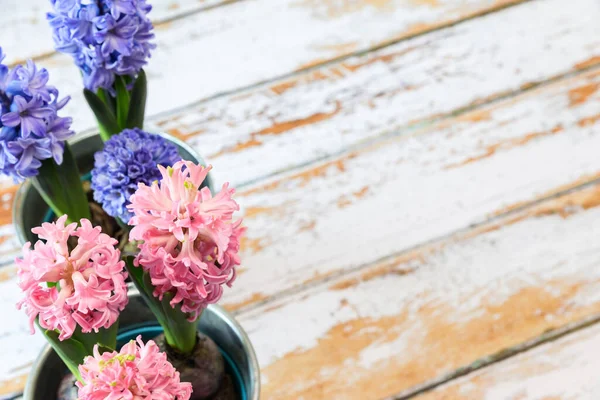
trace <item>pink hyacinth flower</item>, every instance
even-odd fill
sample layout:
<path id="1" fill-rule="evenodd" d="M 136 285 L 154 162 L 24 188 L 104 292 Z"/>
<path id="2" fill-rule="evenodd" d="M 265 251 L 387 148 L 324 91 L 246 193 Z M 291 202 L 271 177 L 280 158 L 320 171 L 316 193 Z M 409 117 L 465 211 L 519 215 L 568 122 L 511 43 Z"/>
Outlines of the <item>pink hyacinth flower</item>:
<path id="1" fill-rule="evenodd" d="M 126 280 L 127 275 L 120 257 L 120 251 L 114 247 L 118 241 L 101 232 L 101 227 L 93 227 L 89 220 L 82 219 L 78 228 L 76 222 L 65 226 L 67 216 L 63 215 L 55 223 L 45 223 L 31 231 L 44 240 L 37 241 L 32 250 L 29 241 L 23 247 L 24 257 L 15 261 L 18 268 L 19 286 L 26 296 L 17 305 L 18 309 L 24 306 L 30 320 L 32 334 L 34 321 L 38 317 L 40 326 L 49 330 L 59 330 L 59 340 L 65 340 L 72 336 L 77 326 L 85 333 L 111 327 L 128 302 Z M 77 237 L 77 245 L 69 253 L 68 240 L 72 237 Z"/>
<path id="2" fill-rule="evenodd" d="M 190 383 L 180 381 L 180 375 L 168 360 L 166 354 L 160 352 L 158 346 L 151 340 L 145 345 L 139 335 L 136 341 L 131 341 L 122 347 L 121 351 L 99 353 L 98 344 L 94 348 L 94 354 L 85 358 L 83 365 L 78 366 L 83 382 L 77 382 L 79 400 L 120 400 L 124 399 L 173 400 L 188 400 L 192 392 L 192 387 Z"/>
<path id="3" fill-rule="evenodd" d="M 154 295 L 162 299 L 165 293 L 173 293 L 172 306 L 180 303 L 183 311 L 191 314 L 190 320 L 194 320 L 208 304 L 217 302 L 222 296 L 224 283 L 231 286 L 235 278 L 236 266 L 241 263 L 238 254 L 241 236 L 245 230 L 241 225 L 241 220 L 233 221 L 233 213 L 240 208 L 232 198 L 234 191 L 227 183 L 223 185 L 222 191 L 213 197 L 208 188 L 198 189 L 211 169 L 186 161 L 179 161 L 171 168 L 159 167 L 162 177 L 161 182 L 155 182 L 150 186 L 140 184 L 135 194 L 131 196 L 129 208 L 135 215 L 128 224 L 135 226 L 130 233 L 130 239 L 143 241 L 139 246 L 140 252 L 136 260 L 149 274 L 155 288 Z"/>

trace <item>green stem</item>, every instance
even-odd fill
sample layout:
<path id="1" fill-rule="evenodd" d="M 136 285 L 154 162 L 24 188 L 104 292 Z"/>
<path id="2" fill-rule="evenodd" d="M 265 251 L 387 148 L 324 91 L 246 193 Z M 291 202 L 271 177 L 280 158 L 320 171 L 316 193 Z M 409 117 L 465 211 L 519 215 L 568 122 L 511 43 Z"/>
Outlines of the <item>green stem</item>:
<path id="1" fill-rule="evenodd" d="M 147 91 L 147 79 L 144 70 L 141 69 L 131 91 L 129 110 L 127 120 L 127 128 L 136 128 L 143 129 Z"/>
<path id="2" fill-rule="evenodd" d="M 194 322 L 187 321 L 190 315 L 181 311 L 181 306 L 177 304 L 174 308 L 169 304 L 172 297 L 171 293 L 166 293 L 161 301 L 153 295 L 154 288 L 147 272 L 144 272 L 142 268 L 134 266 L 133 261 L 133 257 L 126 257 L 126 264 L 129 274 L 136 287 L 164 330 L 165 338 L 168 344 L 182 354 L 191 354 L 196 344 L 197 334 L 197 318 Z"/>
<path id="3" fill-rule="evenodd" d="M 102 139 L 106 141 L 109 137 L 122 131 L 117 122 L 113 104 L 112 105 L 113 100 L 110 95 L 99 89 L 98 94 L 97 94 L 85 88 L 83 92 L 86 100 L 97 120 Z"/>
<path id="4" fill-rule="evenodd" d="M 188 314 L 182 312 L 180 304 L 173 307 L 170 305 L 171 295 L 168 293 L 163 296 L 161 303 L 167 324 L 163 327 L 165 334 L 165 338 L 170 346 L 183 354 L 191 354 L 196 344 L 197 336 L 197 319 L 192 322 L 188 321 Z"/>
<path id="5" fill-rule="evenodd" d="M 100 87 L 97 91 L 97 95 L 108 108 L 110 110 L 114 113 L 115 112 L 114 108 L 114 102 L 110 94 L 107 94 L 105 90 Z M 111 135 L 108 131 L 103 125 L 99 123 L 98 127 L 101 139 L 105 142 L 110 139 Z"/>
<path id="6" fill-rule="evenodd" d="M 99 123 L 98 126 L 99 133 L 101 138 L 103 142 L 105 142 L 110 139 L 111 135 L 106 129 L 104 126 Z"/>
<path id="7" fill-rule="evenodd" d="M 127 126 L 127 120 L 129 111 L 130 101 L 130 96 L 124 78 L 121 76 L 116 76 L 114 86 L 116 93 L 116 116 L 118 125 L 121 130 L 125 129 Z"/>

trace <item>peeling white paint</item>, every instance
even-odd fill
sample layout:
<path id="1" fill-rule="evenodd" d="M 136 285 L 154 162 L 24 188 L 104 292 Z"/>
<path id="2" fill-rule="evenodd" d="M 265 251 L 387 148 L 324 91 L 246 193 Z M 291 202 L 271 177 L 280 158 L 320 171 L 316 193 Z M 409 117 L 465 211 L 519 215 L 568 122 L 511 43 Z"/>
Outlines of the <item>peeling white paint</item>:
<path id="1" fill-rule="evenodd" d="M 600 366 L 598 355 L 600 348 L 600 326 L 594 326 L 514 357 L 449 383 L 432 392 L 416 398 L 418 400 L 445 398 L 455 392 L 461 396 L 452 398 L 458 400 L 505 400 L 509 399 L 530 400 L 538 399 L 585 400 L 596 400 L 600 395 L 600 383 L 597 372 Z"/>
<path id="2" fill-rule="evenodd" d="M 356 359 L 346 360 L 356 374 L 356 366 L 363 368 L 354 379 L 366 379 L 391 363 L 394 367 L 421 358 L 435 356 L 435 362 L 447 366 L 438 371 L 439 375 L 448 373 L 458 366 L 452 358 L 444 358 L 445 348 L 436 349 L 436 344 L 424 340 L 435 326 L 443 323 L 457 327 L 447 333 L 457 346 L 469 346 L 459 334 L 461 327 L 486 316 L 486 307 L 501 306 L 504 302 L 524 289 L 539 289 L 558 299 L 566 295 L 554 285 L 581 285 L 567 306 L 553 311 L 563 319 L 593 304 L 583 295 L 600 290 L 600 248 L 588 239 L 600 233 L 600 209 L 594 208 L 565 218 L 555 215 L 531 218 L 471 238 L 458 237 L 435 246 L 436 251 L 422 253 L 422 265 L 408 275 L 385 274 L 344 289 L 331 290 L 336 281 L 314 287 L 310 290 L 270 304 L 241 316 L 240 320 L 249 333 L 259 356 L 261 367 L 265 368 L 288 355 L 318 348 L 319 341 L 326 337 L 336 326 L 365 318 L 375 321 L 384 317 L 406 315 L 389 331 L 374 330 L 368 346 L 358 350 Z M 370 325 L 365 321 L 364 331 L 348 329 L 347 335 L 366 334 Z M 495 323 L 511 326 L 511 315 L 505 315 Z M 368 273 L 368 269 L 337 280 L 342 281 Z M 340 380 L 344 379 L 345 363 L 336 370 Z M 337 373 L 328 366 L 323 376 L 335 377 Z M 321 348 L 323 360 L 327 360 L 328 348 Z M 567 380 L 561 379 L 554 385 L 565 387 Z M 489 399 L 507 399 L 512 397 L 499 395 Z M 542 320 L 544 314 L 530 310 Z M 435 376 L 423 376 L 423 380 L 435 379 Z M 424 311 L 437 309 L 439 314 Z M 394 340 L 385 340 L 392 333 Z M 536 336 L 542 331 L 528 333 Z M 466 365 L 475 359 L 460 364 Z"/>
<path id="3" fill-rule="evenodd" d="M 0 45 L 6 55 L 5 63 L 12 63 L 30 58 L 51 54 L 54 50 L 54 43 L 52 39 L 52 31 L 46 19 L 46 14 L 52 10 L 51 0 L 2 0 L 2 12 L 0 16 Z M 150 19 L 156 24 L 171 18 L 180 16 L 222 3 L 225 0 L 154 0 L 149 2 L 153 8 L 149 15 Z"/>
<path id="4" fill-rule="evenodd" d="M 292 167 L 305 164 L 389 132 L 407 130 L 410 125 L 519 88 L 523 85 L 573 71 L 576 65 L 600 53 L 600 40 L 595 32 L 600 9 L 594 0 L 574 1 L 565 9 L 560 0 L 525 4 L 399 43 L 395 45 L 272 84 L 255 88 L 245 93 L 218 98 L 164 117 L 165 129 L 175 129 L 184 135 L 190 134 L 190 143 L 212 162 L 221 175 L 238 183 L 247 182 Z M 258 133 L 272 128 L 286 130 L 280 134 Z M 275 94 L 273 87 L 291 85 L 280 95 Z M 295 122 L 297 127 L 281 127 L 276 124 Z M 407 145 L 407 156 L 410 160 L 411 149 Z M 170 84 L 160 84 L 167 89 Z"/>
<path id="5" fill-rule="evenodd" d="M 256 207 L 268 207 L 267 211 L 247 219 L 248 237 L 259 242 L 260 250 L 249 248 L 243 254 L 244 265 L 247 269 L 234 290 L 227 293 L 227 302 L 241 302 L 254 294 L 271 295 L 320 275 L 355 267 L 483 220 L 504 207 L 527 201 L 586 176 L 593 176 L 600 171 L 600 163 L 595 150 L 600 144 L 597 125 L 580 126 L 579 121 L 597 114 L 600 107 L 600 93 L 592 93 L 586 102 L 570 108 L 565 104 L 570 90 L 600 82 L 600 75 L 591 78 L 577 78 L 548 87 L 481 111 L 490 113 L 488 121 L 458 123 L 454 120 L 408 137 L 399 137 L 359 151 L 354 158 L 340 157 L 341 166 L 335 163 L 312 178 L 308 167 L 307 177 L 278 177 L 279 186 L 240 197 L 240 202 L 246 211 Z M 498 148 L 488 157 L 453 168 L 457 164 L 478 157 L 494 144 Z M 553 134 L 544 132 L 560 125 L 562 131 Z M 301 229 L 311 220 L 316 222 L 313 229 Z M 483 244 L 494 251 L 494 244 Z M 522 279 L 516 270 L 515 280 Z M 524 143 L 513 143 L 524 138 Z M 356 197 L 364 189 L 362 197 Z"/>

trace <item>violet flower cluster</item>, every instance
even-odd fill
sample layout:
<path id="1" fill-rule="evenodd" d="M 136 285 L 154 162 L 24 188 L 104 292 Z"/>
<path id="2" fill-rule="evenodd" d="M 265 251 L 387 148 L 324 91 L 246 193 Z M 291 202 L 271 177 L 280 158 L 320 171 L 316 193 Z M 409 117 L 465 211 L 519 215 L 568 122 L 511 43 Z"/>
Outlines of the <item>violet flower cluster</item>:
<path id="1" fill-rule="evenodd" d="M 54 32 L 53 37 L 57 51 L 71 55 L 82 73 L 85 87 L 94 92 L 100 87 L 111 91 L 116 76 L 129 76 L 134 77 L 147 62 L 151 52 L 156 46 L 151 41 L 154 37 L 152 24 L 147 15 L 151 8 L 144 0 L 99 0 L 95 1 L 79 0 L 51 0 L 55 12 L 48 13 L 47 17 Z"/>
<path id="2" fill-rule="evenodd" d="M 95 154 L 95 166 L 92 172 L 92 188 L 95 199 L 109 215 L 120 218 L 126 224 L 134 214 L 127 209 L 130 197 L 138 188 L 138 184 L 150 185 L 155 180 L 162 178 L 157 165 L 171 166 L 181 159 L 176 146 L 159 135 L 151 134 L 136 128 L 125 130 L 119 134 L 111 137 L 105 144 L 104 149 Z"/>
<path id="3" fill-rule="evenodd" d="M 52 86 L 48 85 L 49 75 L 46 69 L 37 67 L 32 61 L 28 61 L 26 66 L 20 65 L 16 66 L 12 70 L 2 63 L 4 55 L 0 47 L 0 173 L 11 176 L 15 182 L 21 182 L 25 179 L 36 176 L 42 160 L 53 158 L 58 165 L 62 163 L 65 140 L 75 133 L 69 129 L 72 122 L 71 118 L 59 117 L 58 113 L 69 100 L 69 96 L 58 101 L 59 91 Z"/>

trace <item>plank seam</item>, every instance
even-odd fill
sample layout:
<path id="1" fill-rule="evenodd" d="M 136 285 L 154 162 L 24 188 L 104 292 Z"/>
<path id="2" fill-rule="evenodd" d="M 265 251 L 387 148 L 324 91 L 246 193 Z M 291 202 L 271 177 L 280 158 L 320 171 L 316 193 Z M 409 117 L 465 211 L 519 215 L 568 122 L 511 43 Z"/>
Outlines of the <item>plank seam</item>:
<path id="1" fill-rule="evenodd" d="M 474 222 L 464 227 L 443 235 L 435 237 L 415 245 L 377 259 L 359 265 L 355 267 L 342 270 L 333 273 L 325 277 L 307 283 L 303 283 L 277 293 L 267 298 L 239 308 L 235 310 L 231 311 L 234 315 L 239 315 L 249 313 L 269 304 L 296 295 L 313 290 L 317 287 L 321 286 L 325 286 L 348 275 L 356 273 L 378 264 L 394 260 L 404 255 L 417 251 L 421 248 L 424 248 L 438 244 L 466 234 L 485 225 L 492 224 L 522 212 L 528 209 L 557 198 L 600 184 L 600 178 L 595 178 L 588 181 L 568 189 L 556 192 L 547 196 L 540 197 L 504 212 L 482 219 L 484 220 Z"/>
<path id="2" fill-rule="evenodd" d="M 298 164 L 287 168 L 280 169 L 268 174 L 241 183 L 237 186 L 238 190 L 259 184 L 263 181 L 304 169 L 312 165 L 334 160 L 346 154 L 358 151 L 362 149 L 390 139 L 411 133 L 416 133 L 437 123 L 442 123 L 470 112 L 476 111 L 481 109 L 544 87 L 559 83 L 565 80 L 579 76 L 591 71 L 600 70 L 600 61 L 579 69 L 552 77 L 543 81 L 531 82 L 527 87 L 501 93 L 483 100 L 476 101 L 466 106 L 455 109 L 451 112 L 442 114 L 431 118 L 427 118 L 420 122 L 409 124 L 371 138 L 343 148 L 336 152 L 320 157 L 315 158 L 307 162 Z M 494 221 L 490 219 L 472 224 L 460 230 L 454 231 L 444 237 L 456 234 L 466 229 Z M 438 237 L 411 247 L 410 250 L 438 241 Z M 0 262 L 0 269 L 14 263 L 8 260 Z M 359 270 L 370 264 L 362 265 L 347 271 L 349 273 Z M 98 131 L 95 127 L 80 132 L 84 134 Z M 157 120 L 163 114 L 157 114 L 148 119 L 151 121 Z M 536 200 L 532 203 L 528 203 L 522 207 L 529 207 L 536 204 Z M 266 299 L 256 304 L 260 305 L 266 303 L 270 299 Z M 382 261 L 392 256 L 387 256 L 373 262 Z M 553 197 L 540 198 L 539 201 L 545 201 Z M 561 195 L 568 193 L 567 191 L 556 194 Z M 590 181 L 582 185 L 586 185 L 596 181 Z M 342 276 L 333 274 L 331 278 Z M 540 0 L 524 0 L 527 2 Z M 573 189 L 581 188 L 581 185 Z M 245 1 L 243 0 L 231 0 L 235 1 Z M 319 284 L 321 280 L 314 283 Z M 19 254 L 18 250 L 15 255 Z"/>
<path id="3" fill-rule="evenodd" d="M 281 80 L 287 80 L 299 75 L 334 65 L 351 58 L 363 56 L 372 52 L 381 50 L 405 41 L 420 37 L 433 32 L 438 31 L 445 30 L 469 21 L 495 13 L 503 11 L 509 8 L 516 7 L 535 2 L 541 2 L 544 0 L 514 0 L 509 3 L 497 6 L 489 9 L 476 12 L 473 14 L 458 20 L 445 22 L 432 28 L 401 37 L 397 39 L 385 41 L 369 48 L 353 52 L 330 59 L 329 60 L 266 79 L 256 82 L 252 84 L 216 93 L 208 97 L 190 103 L 184 106 L 171 109 L 154 114 L 151 118 L 163 118 L 176 113 L 181 112 L 189 108 L 198 106 L 211 101 L 221 98 L 250 91 L 259 87 L 268 85 Z"/>
<path id="4" fill-rule="evenodd" d="M 196 8 L 188 11 L 183 11 L 178 13 L 174 13 L 172 16 L 159 19 L 152 22 L 155 28 L 192 16 L 196 15 L 200 13 L 218 8 L 247 0 L 223 0 L 216 4 L 205 6 L 200 5 Z M 42 61 L 51 57 L 58 53 L 58 51 L 54 50 L 52 51 L 48 51 L 26 59 L 26 60 L 30 59 L 36 62 L 36 63 Z M 20 59 L 7 64 L 11 68 L 24 62 L 24 60 Z"/>
<path id="5" fill-rule="evenodd" d="M 512 7 L 531 2 L 544 0 L 514 0 L 509 3 L 494 7 L 486 10 L 478 11 L 464 18 L 446 22 L 428 29 L 398 38 L 394 40 L 386 40 L 372 47 L 343 55 L 338 57 L 284 74 L 249 85 L 240 87 L 229 91 L 220 92 L 208 97 L 189 104 L 185 106 L 162 112 L 156 115 L 167 114 L 214 99 L 220 97 L 234 94 L 239 91 L 245 91 L 261 85 L 282 79 L 290 78 L 297 74 L 304 72 L 309 72 L 322 67 L 337 63 L 344 60 L 352 57 L 359 56 L 414 38 L 439 30 L 446 29 L 468 21 Z M 207 11 L 241 2 L 250 0 L 224 0 L 220 3 L 207 6 L 199 6 L 198 8 L 185 12 L 177 13 L 172 16 L 153 22 L 155 28 L 164 25 Z M 39 62 L 51 57 L 59 52 L 55 50 L 42 53 L 27 59 Z M 9 67 L 13 67 L 24 62 L 21 60 L 17 60 L 8 64 Z"/>
<path id="6" fill-rule="evenodd" d="M 449 121 L 465 114 L 483 109 L 541 88 L 560 83 L 566 80 L 580 76 L 593 71 L 600 71 L 600 61 L 580 69 L 562 74 L 556 75 L 543 81 L 531 82 L 526 87 L 515 90 L 502 92 L 498 94 L 456 109 L 450 112 L 427 118 L 419 122 L 412 123 L 393 129 L 381 134 L 342 148 L 338 151 L 285 168 L 279 169 L 267 174 L 248 180 L 237 185 L 238 190 L 244 189 L 259 184 L 264 181 L 280 176 L 296 172 L 311 166 L 332 161 L 352 152 L 358 152 L 365 148 L 387 141 L 391 139 L 412 133 L 420 134 L 420 130 L 424 130 L 435 124 Z M 153 116 L 151 120 L 159 119 Z"/>
<path id="7" fill-rule="evenodd" d="M 543 81 L 530 83 L 526 88 L 505 92 L 454 110 L 432 118 L 427 118 L 420 122 L 403 126 L 382 134 L 346 147 L 337 152 L 286 168 L 277 170 L 273 172 L 250 180 L 237 185 L 238 191 L 259 184 L 263 181 L 304 169 L 309 166 L 334 160 L 348 153 L 359 151 L 366 147 L 372 146 L 390 139 L 411 133 L 416 133 L 437 123 L 445 122 L 464 114 L 478 110 L 527 93 L 586 73 L 595 70 L 600 70 L 600 61 L 578 70 L 555 76 Z M 478 226 L 495 221 L 496 217 L 473 223 L 465 227 L 440 237 L 436 237 L 411 247 L 399 253 L 395 253 L 345 271 L 311 283 L 315 285 L 340 277 L 347 273 L 355 272 L 374 263 L 384 261 L 399 254 L 424 246 L 466 231 Z M 594 184 L 598 180 L 592 180 L 565 191 L 558 192 L 550 196 L 540 198 L 515 209 L 514 211 L 522 210 L 547 200 L 569 193 L 574 190 L 578 190 L 590 184 Z M 274 298 L 279 298 L 280 293 L 284 298 L 288 294 L 298 293 L 295 287 L 287 291 L 281 292 L 269 298 L 250 305 L 248 310 L 266 304 Z M 0 269 L 14 263 L 8 260 L 0 262 Z M 90 128 L 81 132 L 84 134 L 97 131 L 96 128 Z M 152 121 L 158 119 L 160 113 L 148 119 Z M 498 218 L 511 214 L 498 214 Z M 239 312 L 245 312 L 246 308 L 242 308 Z M 529 1 L 542 1 L 540 0 L 525 0 Z M 19 254 L 18 250 L 15 255 Z"/>
<path id="8" fill-rule="evenodd" d="M 158 26 L 170 23 L 179 20 L 186 18 L 186 17 L 196 15 L 203 12 L 208 11 L 235 3 L 241 2 L 247 0 L 224 0 L 219 3 L 207 6 L 201 6 L 195 9 L 185 12 L 177 13 L 170 17 L 165 18 L 158 21 L 153 26 Z"/>
<path id="9" fill-rule="evenodd" d="M 433 390 L 447 383 L 503 361 L 536 348 L 544 344 L 553 342 L 566 336 L 582 330 L 588 329 L 600 322 L 600 314 L 596 314 L 580 321 L 568 324 L 562 327 L 546 331 L 536 337 L 509 348 L 501 350 L 491 355 L 483 357 L 466 366 L 457 368 L 456 370 L 439 378 L 399 394 L 386 398 L 388 400 L 407 400 L 428 392 Z"/>

